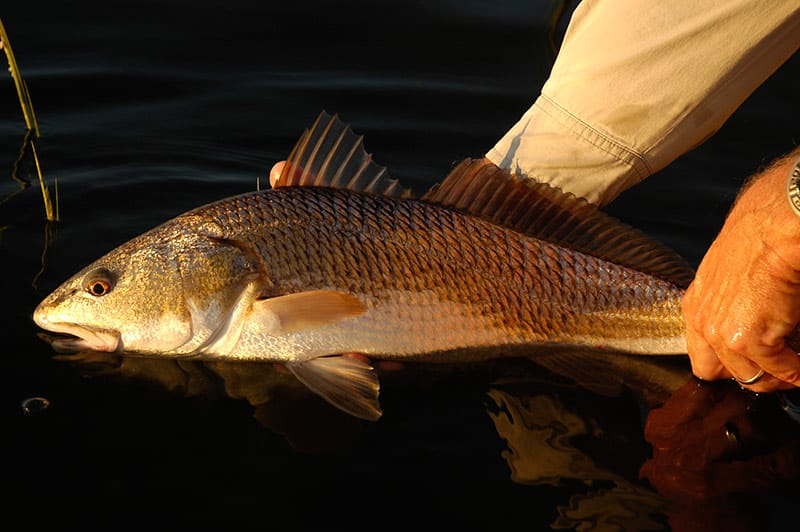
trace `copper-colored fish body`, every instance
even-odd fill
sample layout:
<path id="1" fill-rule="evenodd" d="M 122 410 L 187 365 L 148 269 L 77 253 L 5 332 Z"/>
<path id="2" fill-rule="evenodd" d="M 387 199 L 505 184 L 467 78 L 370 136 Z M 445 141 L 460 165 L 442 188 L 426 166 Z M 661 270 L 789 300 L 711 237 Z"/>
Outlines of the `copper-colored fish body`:
<path id="1" fill-rule="evenodd" d="M 216 359 L 281 361 L 307 386 L 347 412 L 372 420 L 380 416 L 377 375 L 364 359 L 339 355 L 350 353 L 397 360 L 455 361 L 504 356 L 533 356 L 544 350 L 603 350 L 639 354 L 678 354 L 686 352 L 679 300 L 692 273 L 683 260 L 645 235 L 612 219 L 584 201 L 544 185 L 517 178 L 485 161 L 464 161 L 439 185 L 419 199 L 392 179 L 363 149 L 361 139 L 334 117 L 323 114 L 296 146 L 275 189 L 221 200 L 183 214 L 114 249 L 73 276 L 40 303 L 34 313 L 35 322 L 46 330 L 73 335 L 53 342 L 56 348 L 130 352 L 158 356 L 190 356 Z"/>
<path id="2" fill-rule="evenodd" d="M 680 316 L 681 288 L 655 277 L 515 232 L 475 217 L 415 200 L 402 200 L 338 189 L 291 187 L 237 198 L 194 213 L 213 220 L 229 239 L 263 262 L 265 271 L 263 307 L 279 305 L 283 295 L 323 291 L 354 295 L 365 309 L 344 319 L 269 337 L 270 350 L 255 339 L 264 328 L 258 325 L 243 329 L 243 341 L 229 356 L 245 358 L 276 357 L 293 360 L 340 352 L 357 352 L 388 358 L 421 357 L 480 348 L 503 350 L 506 346 L 569 345 L 650 354 L 683 352 L 683 326 Z"/>

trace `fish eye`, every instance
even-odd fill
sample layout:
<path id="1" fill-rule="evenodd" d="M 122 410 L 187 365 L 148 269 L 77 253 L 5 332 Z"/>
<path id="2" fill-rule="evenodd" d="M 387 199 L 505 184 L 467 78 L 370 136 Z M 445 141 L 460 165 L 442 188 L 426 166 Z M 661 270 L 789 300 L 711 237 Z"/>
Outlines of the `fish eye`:
<path id="1" fill-rule="evenodd" d="M 98 270 L 91 273 L 87 278 L 87 280 L 84 285 L 87 292 L 92 295 L 99 297 L 108 294 L 112 288 L 112 276 L 107 270 Z"/>
<path id="2" fill-rule="evenodd" d="M 110 291 L 111 287 L 110 283 L 104 279 L 96 279 L 89 282 L 87 288 L 90 293 L 95 296 L 102 296 L 106 294 Z"/>

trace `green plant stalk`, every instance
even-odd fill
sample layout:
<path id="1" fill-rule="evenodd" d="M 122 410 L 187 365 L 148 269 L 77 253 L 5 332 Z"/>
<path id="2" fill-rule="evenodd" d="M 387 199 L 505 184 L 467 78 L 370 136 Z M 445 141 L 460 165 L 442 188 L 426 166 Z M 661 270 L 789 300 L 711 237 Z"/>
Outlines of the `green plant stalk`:
<path id="1" fill-rule="evenodd" d="M 31 138 L 31 146 L 37 171 L 46 213 L 47 220 L 52 222 L 57 220 L 49 193 L 43 177 L 34 141 Z"/>
<path id="2" fill-rule="evenodd" d="M 60 221 L 60 213 L 59 200 L 58 183 L 57 179 L 54 179 L 54 184 L 55 206 L 55 221 Z"/>
<path id="3" fill-rule="evenodd" d="M 26 84 L 22 78 L 8 37 L 1 19 L 0 20 L 0 43 L 7 57 L 10 72 L 14 81 L 21 107 L 28 129 L 34 132 L 35 136 L 39 137 L 39 129 L 35 114 Z"/>
<path id="4" fill-rule="evenodd" d="M 21 75 L 2 20 L 0 20 L 0 46 L 5 52 L 8 62 L 10 72 L 14 81 L 22 111 L 28 130 L 19 158 L 14 169 L 13 176 L 16 180 L 22 181 L 23 187 L 28 184 L 19 179 L 16 174 L 20 162 L 24 154 L 25 146 L 29 140 L 35 163 L 44 203 L 47 220 L 50 222 L 59 220 L 57 182 L 56 186 L 56 206 L 55 210 L 47 187 L 44 180 L 38 156 L 33 139 L 29 138 L 32 131 L 37 139 L 41 135 L 27 86 Z"/>

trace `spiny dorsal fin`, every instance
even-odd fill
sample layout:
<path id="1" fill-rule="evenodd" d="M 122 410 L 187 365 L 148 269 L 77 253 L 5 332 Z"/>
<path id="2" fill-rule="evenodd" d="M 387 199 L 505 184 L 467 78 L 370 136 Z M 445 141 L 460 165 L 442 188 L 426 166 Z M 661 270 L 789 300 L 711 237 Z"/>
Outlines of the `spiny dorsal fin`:
<path id="1" fill-rule="evenodd" d="M 579 251 L 656 276 L 682 287 L 688 286 L 695 273 L 687 262 L 675 252 L 641 232 L 604 213 L 584 199 L 546 184 L 514 175 L 484 159 L 478 160 L 468 159 L 461 162 L 443 181 L 425 194 L 420 200 L 457 209 L 534 237 Z"/>
<path id="2" fill-rule="evenodd" d="M 298 186 L 312 186 L 337 188 L 401 198 L 413 197 L 411 190 L 401 187 L 397 180 L 391 179 L 385 167 L 376 164 L 365 150 L 363 144 L 363 137 L 357 135 L 345 124 L 338 119 L 338 115 L 331 116 L 323 111 L 309 130 L 305 130 L 290 154 L 275 187 Z"/>

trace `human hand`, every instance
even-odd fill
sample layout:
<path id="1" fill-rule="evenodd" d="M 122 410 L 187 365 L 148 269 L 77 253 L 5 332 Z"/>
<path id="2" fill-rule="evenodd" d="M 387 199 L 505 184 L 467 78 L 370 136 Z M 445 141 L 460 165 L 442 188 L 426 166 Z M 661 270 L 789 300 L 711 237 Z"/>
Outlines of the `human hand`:
<path id="1" fill-rule="evenodd" d="M 682 307 L 687 329 L 687 346 L 694 374 L 702 379 L 711 380 L 733 377 L 753 391 L 765 392 L 800 386 L 800 357 L 785 341 L 800 321 L 800 216 L 794 213 L 786 198 L 786 178 L 800 150 L 796 150 L 790 156 L 779 161 L 753 179 L 737 199 L 720 232 L 701 262 L 694 280 L 683 298 Z M 752 380 L 763 370 L 763 378 Z"/>

